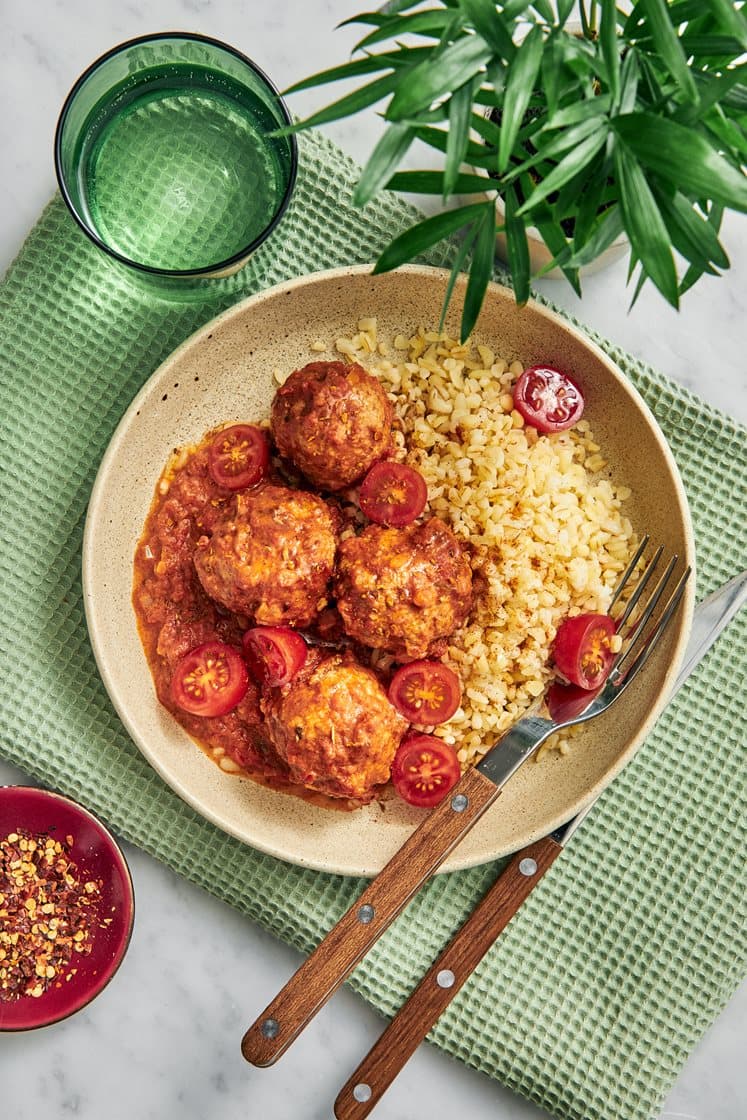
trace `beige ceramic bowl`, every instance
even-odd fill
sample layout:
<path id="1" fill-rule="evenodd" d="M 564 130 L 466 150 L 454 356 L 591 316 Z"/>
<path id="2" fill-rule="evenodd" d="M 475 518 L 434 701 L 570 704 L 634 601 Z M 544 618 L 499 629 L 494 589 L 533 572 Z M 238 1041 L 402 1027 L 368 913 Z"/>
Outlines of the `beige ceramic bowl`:
<path id="1" fill-rule="evenodd" d="M 332 348 L 336 337 L 353 335 L 359 318 L 376 315 L 382 338 L 437 325 L 447 276 L 442 270 L 412 267 L 378 277 L 363 265 L 293 280 L 237 305 L 190 337 L 152 376 L 124 415 L 101 465 L 90 502 L 83 549 L 84 598 L 91 639 L 102 678 L 130 735 L 159 774 L 185 801 L 225 831 L 262 850 L 292 862 L 342 874 L 374 875 L 405 839 L 423 814 L 393 798 L 351 813 L 326 810 L 220 772 L 158 703 L 138 636 L 131 600 L 133 556 L 159 475 L 173 447 L 195 441 L 220 421 L 260 420 L 268 415 L 276 366 L 287 372 L 313 359 L 339 357 Z M 672 456 L 652 416 L 635 390 L 597 347 L 561 318 L 534 302 L 518 310 L 509 291 L 492 285 L 474 336 L 508 359 L 552 363 L 572 373 L 584 389 L 589 419 L 619 481 L 632 487 L 631 516 L 637 528 L 693 563 L 693 538 L 685 495 Z M 552 753 L 522 767 L 499 800 L 448 860 L 444 869 L 467 867 L 513 851 L 559 826 L 597 795 L 632 757 L 664 705 L 683 653 L 691 619 L 694 591 L 692 580 L 684 604 L 663 646 L 637 682 L 611 711 L 585 727 L 567 757 Z M 331 347 L 327 355 L 310 351 L 310 344 L 321 338 Z M 446 325 L 458 331 L 457 313 Z"/>

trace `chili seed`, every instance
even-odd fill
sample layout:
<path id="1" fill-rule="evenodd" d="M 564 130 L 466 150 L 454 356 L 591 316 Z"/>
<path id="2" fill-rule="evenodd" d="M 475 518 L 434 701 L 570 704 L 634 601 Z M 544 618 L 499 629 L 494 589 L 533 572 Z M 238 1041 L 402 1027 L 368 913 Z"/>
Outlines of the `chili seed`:
<path id="1" fill-rule="evenodd" d="M 26 996 L 38 999 L 51 986 L 59 987 L 62 979 L 70 980 L 77 970 L 68 968 L 74 953 L 86 955 L 92 950 L 93 932 L 99 922 L 102 880 L 82 880 L 79 868 L 69 856 L 75 839 L 68 834 L 62 841 L 45 834 L 35 835 L 18 828 L 0 841 L 0 1001 L 13 1001 Z"/>

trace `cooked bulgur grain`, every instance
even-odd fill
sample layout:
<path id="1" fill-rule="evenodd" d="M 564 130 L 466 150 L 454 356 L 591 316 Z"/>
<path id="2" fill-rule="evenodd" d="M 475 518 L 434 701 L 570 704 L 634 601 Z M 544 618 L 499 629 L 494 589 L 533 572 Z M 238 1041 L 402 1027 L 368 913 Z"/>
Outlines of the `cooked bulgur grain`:
<path id="1" fill-rule="evenodd" d="M 435 732 L 456 746 L 462 766 L 474 764 L 533 703 L 551 677 L 550 651 L 557 627 L 567 616 L 587 611 L 604 612 L 637 543 L 631 523 L 621 509 L 631 490 L 613 483 L 604 473 L 606 462 L 585 418 L 569 431 L 546 435 L 524 425 L 523 418 L 513 408 L 512 386 L 523 371 L 521 363 L 504 361 L 486 346 L 465 345 L 445 335 L 420 329 L 412 338 L 396 335 L 386 360 L 373 318 L 360 321 L 358 335 L 336 341 L 337 351 L 362 364 L 383 381 L 394 407 L 397 457 L 420 470 L 428 483 L 429 503 L 426 512 L 444 519 L 469 546 L 478 594 L 469 622 L 452 636 L 445 660 L 462 676 L 464 702 L 453 718 Z M 568 733 L 550 743 L 563 754 L 568 750 Z"/>

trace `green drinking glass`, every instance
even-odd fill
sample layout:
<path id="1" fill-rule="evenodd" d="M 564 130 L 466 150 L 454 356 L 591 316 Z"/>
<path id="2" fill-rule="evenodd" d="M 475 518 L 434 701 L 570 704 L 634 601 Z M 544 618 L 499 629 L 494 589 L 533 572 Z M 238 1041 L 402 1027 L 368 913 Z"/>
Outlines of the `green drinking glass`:
<path id="1" fill-rule="evenodd" d="M 176 278 L 227 276 L 238 270 L 278 224 L 290 200 L 296 176 L 298 159 L 295 137 L 273 135 L 292 120 L 273 82 L 248 58 L 221 42 L 191 33 L 163 33 L 131 40 L 113 49 L 91 65 L 74 85 L 62 109 L 55 136 L 55 165 L 61 192 L 71 213 L 88 237 L 111 257 L 150 276 Z"/>

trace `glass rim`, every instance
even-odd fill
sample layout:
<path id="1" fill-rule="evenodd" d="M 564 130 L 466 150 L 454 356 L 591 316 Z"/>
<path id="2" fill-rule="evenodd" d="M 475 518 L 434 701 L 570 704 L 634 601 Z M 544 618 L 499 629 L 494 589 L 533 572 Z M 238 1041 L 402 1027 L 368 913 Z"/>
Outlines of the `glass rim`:
<path id="1" fill-rule="evenodd" d="M 55 173 L 63 200 L 76 223 L 94 244 L 115 260 L 148 275 L 167 278 L 209 278 L 239 264 L 266 240 L 278 224 L 289 204 L 297 176 L 298 166 L 298 146 L 295 134 L 287 136 L 290 148 L 290 167 L 285 191 L 273 217 L 265 229 L 248 244 L 229 257 L 217 262 L 190 269 L 166 269 L 144 264 L 122 254 L 105 242 L 79 212 L 70 195 L 62 168 L 62 132 L 74 99 L 88 78 L 110 59 L 137 45 L 177 39 L 206 44 L 220 49 L 233 56 L 253 71 L 275 97 L 281 113 L 288 125 L 292 125 L 292 118 L 284 99 L 272 79 L 248 56 L 225 42 L 199 33 L 172 31 L 164 31 L 132 38 L 114 46 L 96 59 L 80 74 L 64 100 L 55 129 L 54 152 Z"/>

